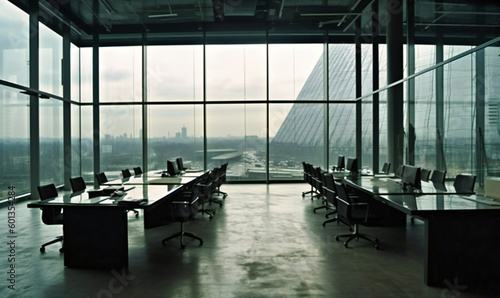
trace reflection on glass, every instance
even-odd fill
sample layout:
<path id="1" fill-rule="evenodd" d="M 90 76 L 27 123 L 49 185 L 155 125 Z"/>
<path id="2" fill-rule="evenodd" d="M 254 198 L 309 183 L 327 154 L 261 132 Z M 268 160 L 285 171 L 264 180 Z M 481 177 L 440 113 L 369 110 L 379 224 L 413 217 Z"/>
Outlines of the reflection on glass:
<path id="1" fill-rule="evenodd" d="M 227 177 L 228 181 L 241 180 L 265 180 L 266 172 L 266 106 L 262 104 L 230 104 L 226 105 L 207 105 L 207 168 L 210 169 L 217 167 L 228 161 Z"/>

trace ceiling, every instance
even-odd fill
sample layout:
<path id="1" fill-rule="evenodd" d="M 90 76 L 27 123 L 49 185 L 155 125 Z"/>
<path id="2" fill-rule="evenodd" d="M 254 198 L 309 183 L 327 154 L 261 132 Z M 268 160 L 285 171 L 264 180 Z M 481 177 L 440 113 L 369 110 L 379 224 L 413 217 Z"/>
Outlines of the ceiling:
<path id="1" fill-rule="evenodd" d="M 326 33 L 330 40 L 341 42 L 352 42 L 355 32 L 355 24 L 358 20 L 364 35 L 371 36 L 371 13 L 374 0 L 173 0 L 82 0 L 78 1 L 58 0 L 40 1 L 40 20 L 55 30 L 62 32 L 63 24 L 70 24 L 72 41 L 79 46 L 91 45 L 93 33 L 99 32 L 101 44 L 142 44 L 144 32 L 149 43 L 223 43 L 284 42 L 300 42 L 323 41 Z M 435 42 L 436 36 L 451 43 L 462 44 L 476 44 L 500 35 L 500 2 L 471 0 L 415 0 L 415 37 L 422 42 Z M 380 22 L 380 31 L 383 38 L 385 31 L 385 22 L 390 16 L 385 5 L 393 0 L 380 0 L 378 4 L 381 17 Z M 12 0 L 13 3 L 26 10 L 29 0 Z M 406 12 L 403 19 L 406 25 Z"/>

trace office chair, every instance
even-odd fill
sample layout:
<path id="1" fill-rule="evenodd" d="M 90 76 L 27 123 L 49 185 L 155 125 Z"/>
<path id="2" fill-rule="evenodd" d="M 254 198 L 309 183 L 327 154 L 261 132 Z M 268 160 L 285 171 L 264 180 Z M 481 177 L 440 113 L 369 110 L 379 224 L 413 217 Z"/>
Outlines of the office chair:
<path id="1" fill-rule="evenodd" d="M 337 201 L 336 196 L 337 196 L 335 188 L 334 179 L 333 175 L 325 173 L 323 176 L 324 176 L 324 182 L 325 182 L 323 187 L 325 192 L 326 198 L 326 204 L 325 204 L 327 211 L 332 210 L 326 214 L 325 217 L 327 218 L 331 215 L 337 214 Z M 338 217 L 336 216 L 335 218 L 326 220 L 322 223 L 323 227 L 325 227 L 326 223 L 338 221 Z"/>
<path id="2" fill-rule="evenodd" d="M 212 219 L 215 214 L 215 210 L 206 209 L 205 204 L 212 202 L 213 184 L 212 178 L 214 177 L 208 172 L 198 178 L 195 182 L 193 187 L 197 189 L 198 194 L 199 198 L 199 208 L 197 212 L 208 215 L 210 220 Z"/>
<path id="3" fill-rule="evenodd" d="M 464 193 L 473 194 L 475 185 L 476 177 L 475 175 L 458 174 L 456 177 L 453 185 L 457 193 Z"/>
<path id="4" fill-rule="evenodd" d="M 81 192 L 85 190 L 86 189 L 86 185 L 84 179 L 81 177 L 79 177 L 69 178 L 72 190 L 73 193 L 77 192 Z"/>
<path id="5" fill-rule="evenodd" d="M 216 178 L 214 182 L 215 183 L 214 188 L 213 194 L 220 195 L 222 195 L 224 200 L 226 198 L 228 194 L 227 193 L 220 190 L 221 185 L 223 185 L 226 181 L 226 175 L 228 163 L 224 163 L 218 168 Z"/>
<path id="6" fill-rule="evenodd" d="M 106 174 L 103 172 L 96 174 L 96 178 L 99 185 L 102 185 L 109 181 L 108 180 Z M 134 213 L 136 218 L 140 217 L 139 216 L 139 211 L 138 211 L 134 209 L 130 209 L 126 212 L 133 211 Z M 129 170 L 127 168 L 127 172 L 128 170 L 129 174 L 131 174 Z M 103 194 L 106 194 L 106 191 L 103 191 Z M 124 170 L 122 170 L 122 175 L 123 173 Z M 108 194 L 110 194 L 109 192 Z"/>
<path id="7" fill-rule="evenodd" d="M 321 183 L 321 187 L 320 191 L 322 200 L 322 205 L 313 209 L 313 213 L 314 213 L 318 210 L 323 209 L 328 209 L 327 204 L 327 193 L 328 195 L 325 185 L 326 187 L 326 183 L 325 176 L 327 174 L 320 171 Z"/>
<path id="8" fill-rule="evenodd" d="M 382 173 L 387 175 L 388 173 L 389 175 L 391 164 L 392 163 L 389 163 L 385 162 L 383 165 L 382 169 Z"/>
<path id="9" fill-rule="evenodd" d="M 306 196 L 304 195 L 307 194 L 311 194 L 314 192 L 313 188 L 313 184 L 311 174 L 312 176 L 310 169 L 310 164 L 306 163 L 307 162 L 302 162 L 303 168 L 303 178 L 306 183 L 310 185 L 310 189 L 311 190 L 302 192 L 302 197 Z"/>
<path id="10" fill-rule="evenodd" d="M 132 176 L 130 170 L 128 169 L 124 169 L 123 168 L 122 173 L 123 178 L 128 178 Z"/>
<path id="11" fill-rule="evenodd" d="M 42 222 L 47 225 L 63 225 L 63 215 L 61 207 L 51 206 L 45 206 L 42 208 Z M 53 183 L 48 185 L 38 186 L 37 188 L 41 201 L 47 200 L 58 196 L 57 189 Z M 63 243 L 65 237 L 61 236 L 57 236 L 55 239 L 45 243 L 40 247 L 40 252 L 45 252 L 45 247 L 54 243 L 61 242 Z M 64 252 L 64 244 L 59 250 L 60 252 Z"/>
<path id="12" fill-rule="evenodd" d="M 343 219 L 354 226 L 353 233 L 349 234 L 342 235 L 336 236 L 336 240 L 339 241 L 341 237 L 350 237 L 344 242 L 344 246 L 347 248 L 350 241 L 354 239 L 364 239 L 374 244 L 376 249 L 379 249 L 379 240 L 369 238 L 368 235 L 359 232 L 359 225 L 368 223 L 369 217 L 369 206 L 367 202 L 356 200 L 352 200 L 349 196 L 345 185 L 334 181 L 337 192 L 337 207 L 339 218 Z"/>
<path id="13" fill-rule="evenodd" d="M 133 170 L 134 170 L 134 174 L 137 175 L 141 175 L 143 173 L 141 167 L 134 167 Z"/>
<path id="14" fill-rule="evenodd" d="M 176 158 L 176 160 L 177 168 L 181 171 L 183 171 L 187 170 L 186 166 L 185 168 L 183 164 L 183 160 L 180 156 L 179 158 Z"/>
<path id="15" fill-rule="evenodd" d="M 170 214 L 169 219 L 173 222 L 180 222 L 180 231 L 162 240 L 162 244 L 165 245 L 170 240 L 177 237 L 180 237 L 181 248 L 184 249 L 186 245 L 185 245 L 183 240 L 184 236 L 190 237 L 196 239 L 200 242 L 200 247 L 203 243 L 203 239 L 195 234 L 188 232 L 184 231 L 184 223 L 189 222 L 194 219 L 194 215 L 198 212 L 199 197 L 198 188 L 194 187 L 190 189 L 190 196 L 187 197 L 182 194 L 172 201 L 170 205 Z"/>
<path id="16" fill-rule="evenodd" d="M 421 169 L 421 180 L 427 182 L 428 182 L 431 174 L 431 170 L 426 169 L 422 168 Z"/>

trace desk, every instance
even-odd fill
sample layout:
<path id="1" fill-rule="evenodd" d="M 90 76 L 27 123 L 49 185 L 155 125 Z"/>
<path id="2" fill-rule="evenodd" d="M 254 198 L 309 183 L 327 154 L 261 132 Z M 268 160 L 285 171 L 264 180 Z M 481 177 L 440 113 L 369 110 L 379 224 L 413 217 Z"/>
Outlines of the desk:
<path id="1" fill-rule="evenodd" d="M 447 288 L 450 285 L 461 285 L 470 287 L 498 288 L 498 281 L 500 281 L 500 248 L 498 238 L 500 234 L 500 206 L 485 204 L 474 201 L 475 195 L 456 194 L 450 187 L 447 192 L 428 194 L 413 194 L 409 193 L 395 194 L 392 187 L 383 187 L 375 180 L 369 180 L 362 178 L 358 186 L 354 180 L 344 180 L 346 184 L 372 194 L 373 202 L 378 202 L 404 215 L 408 215 L 420 218 L 425 222 L 425 250 L 424 280 L 427 285 Z M 381 188 L 376 188 L 377 184 Z"/>
<path id="2" fill-rule="evenodd" d="M 182 175 L 170 177 L 162 177 L 160 172 L 150 172 L 146 174 L 139 175 L 133 176 L 126 178 L 116 179 L 102 184 L 107 186 L 128 185 L 146 185 L 150 184 L 163 185 L 183 185 L 189 183 L 202 175 L 206 172 L 201 171 L 194 173 L 186 173 Z"/>
<path id="3" fill-rule="evenodd" d="M 74 196 L 64 195 L 51 200 L 41 201 L 28 204 L 28 208 L 39 208 L 49 206 L 58 206 L 64 208 L 63 224 L 64 246 L 64 263 L 66 267 L 120 269 L 128 266 L 128 233 L 127 210 L 132 206 L 120 206 L 117 201 L 126 198 L 144 198 L 148 201 L 132 207 L 144 209 L 144 228 L 150 228 L 159 226 L 166 223 L 168 215 L 165 209 L 168 204 L 182 194 L 182 187 L 170 185 L 169 186 L 149 185 L 142 186 L 138 185 L 127 191 L 127 194 L 121 197 L 98 197 L 90 199 L 86 193 Z"/>

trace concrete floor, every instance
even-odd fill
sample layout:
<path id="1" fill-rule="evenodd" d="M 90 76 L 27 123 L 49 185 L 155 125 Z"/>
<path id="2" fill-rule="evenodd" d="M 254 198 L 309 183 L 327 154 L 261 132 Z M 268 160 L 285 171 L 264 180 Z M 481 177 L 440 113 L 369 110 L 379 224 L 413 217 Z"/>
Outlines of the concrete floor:
<path id="1" fill-rule="evenodd" d="M 424 243 L 424 223 L 418 220 L 404 228 L 384 228 L 362 227 L 362 231 L 380 238 L 382 248 L 378 251 L 369 243 L 362 240 L 351 242 L 350 248 L 345 248 L 342 243 L 335 241 L 335 235 L 349 233 L 347 226 L 332 223 L 323 228 L 324 210 L 314 214 L 311 209 L 320 205 L 320 201 L 302 197 L 301 192 L 309 188 L 305 183 L 291 184 L 252 184 L 248 185 L 232 184 L 223 185 L 222 190 L 229 193 L 222 208 L 218 208 L 216 216 L 211 220 L 199 215 L 196 220 L 186 225 L 186 229 L 204 238 L 203 246 L 186 238 L 187 247 L 181 251 L 179 242 L 175 240 L 162 247 L 161 240 L 180 229 L 177 223 L 144 231 L 142 219 L 129 214 L 129 271 L 72 269 L 63 267 L 63 255 L 58 251 L 60 244 L 48 246 L 45 253 L 39 253 L 39 245 L 62 233 L 61 226 L 48 226 L 41 223 L 39 209 L 27 209 L 27 201 L 16 204 L 15 291 L 8 289 L 8 246 L 2 244 L 0 262 L 1 282 L 0 297 L 251 297 L 486 297 L 473 292 L 464 285 L 453 287 L 454 281 L 450 281 L 448 287 L 438 288 L 425 286 L 423 279 Z M 0 218 L 3 223 L 1 243 L 7 243 L 7 208 L 0 208 Z"/>

